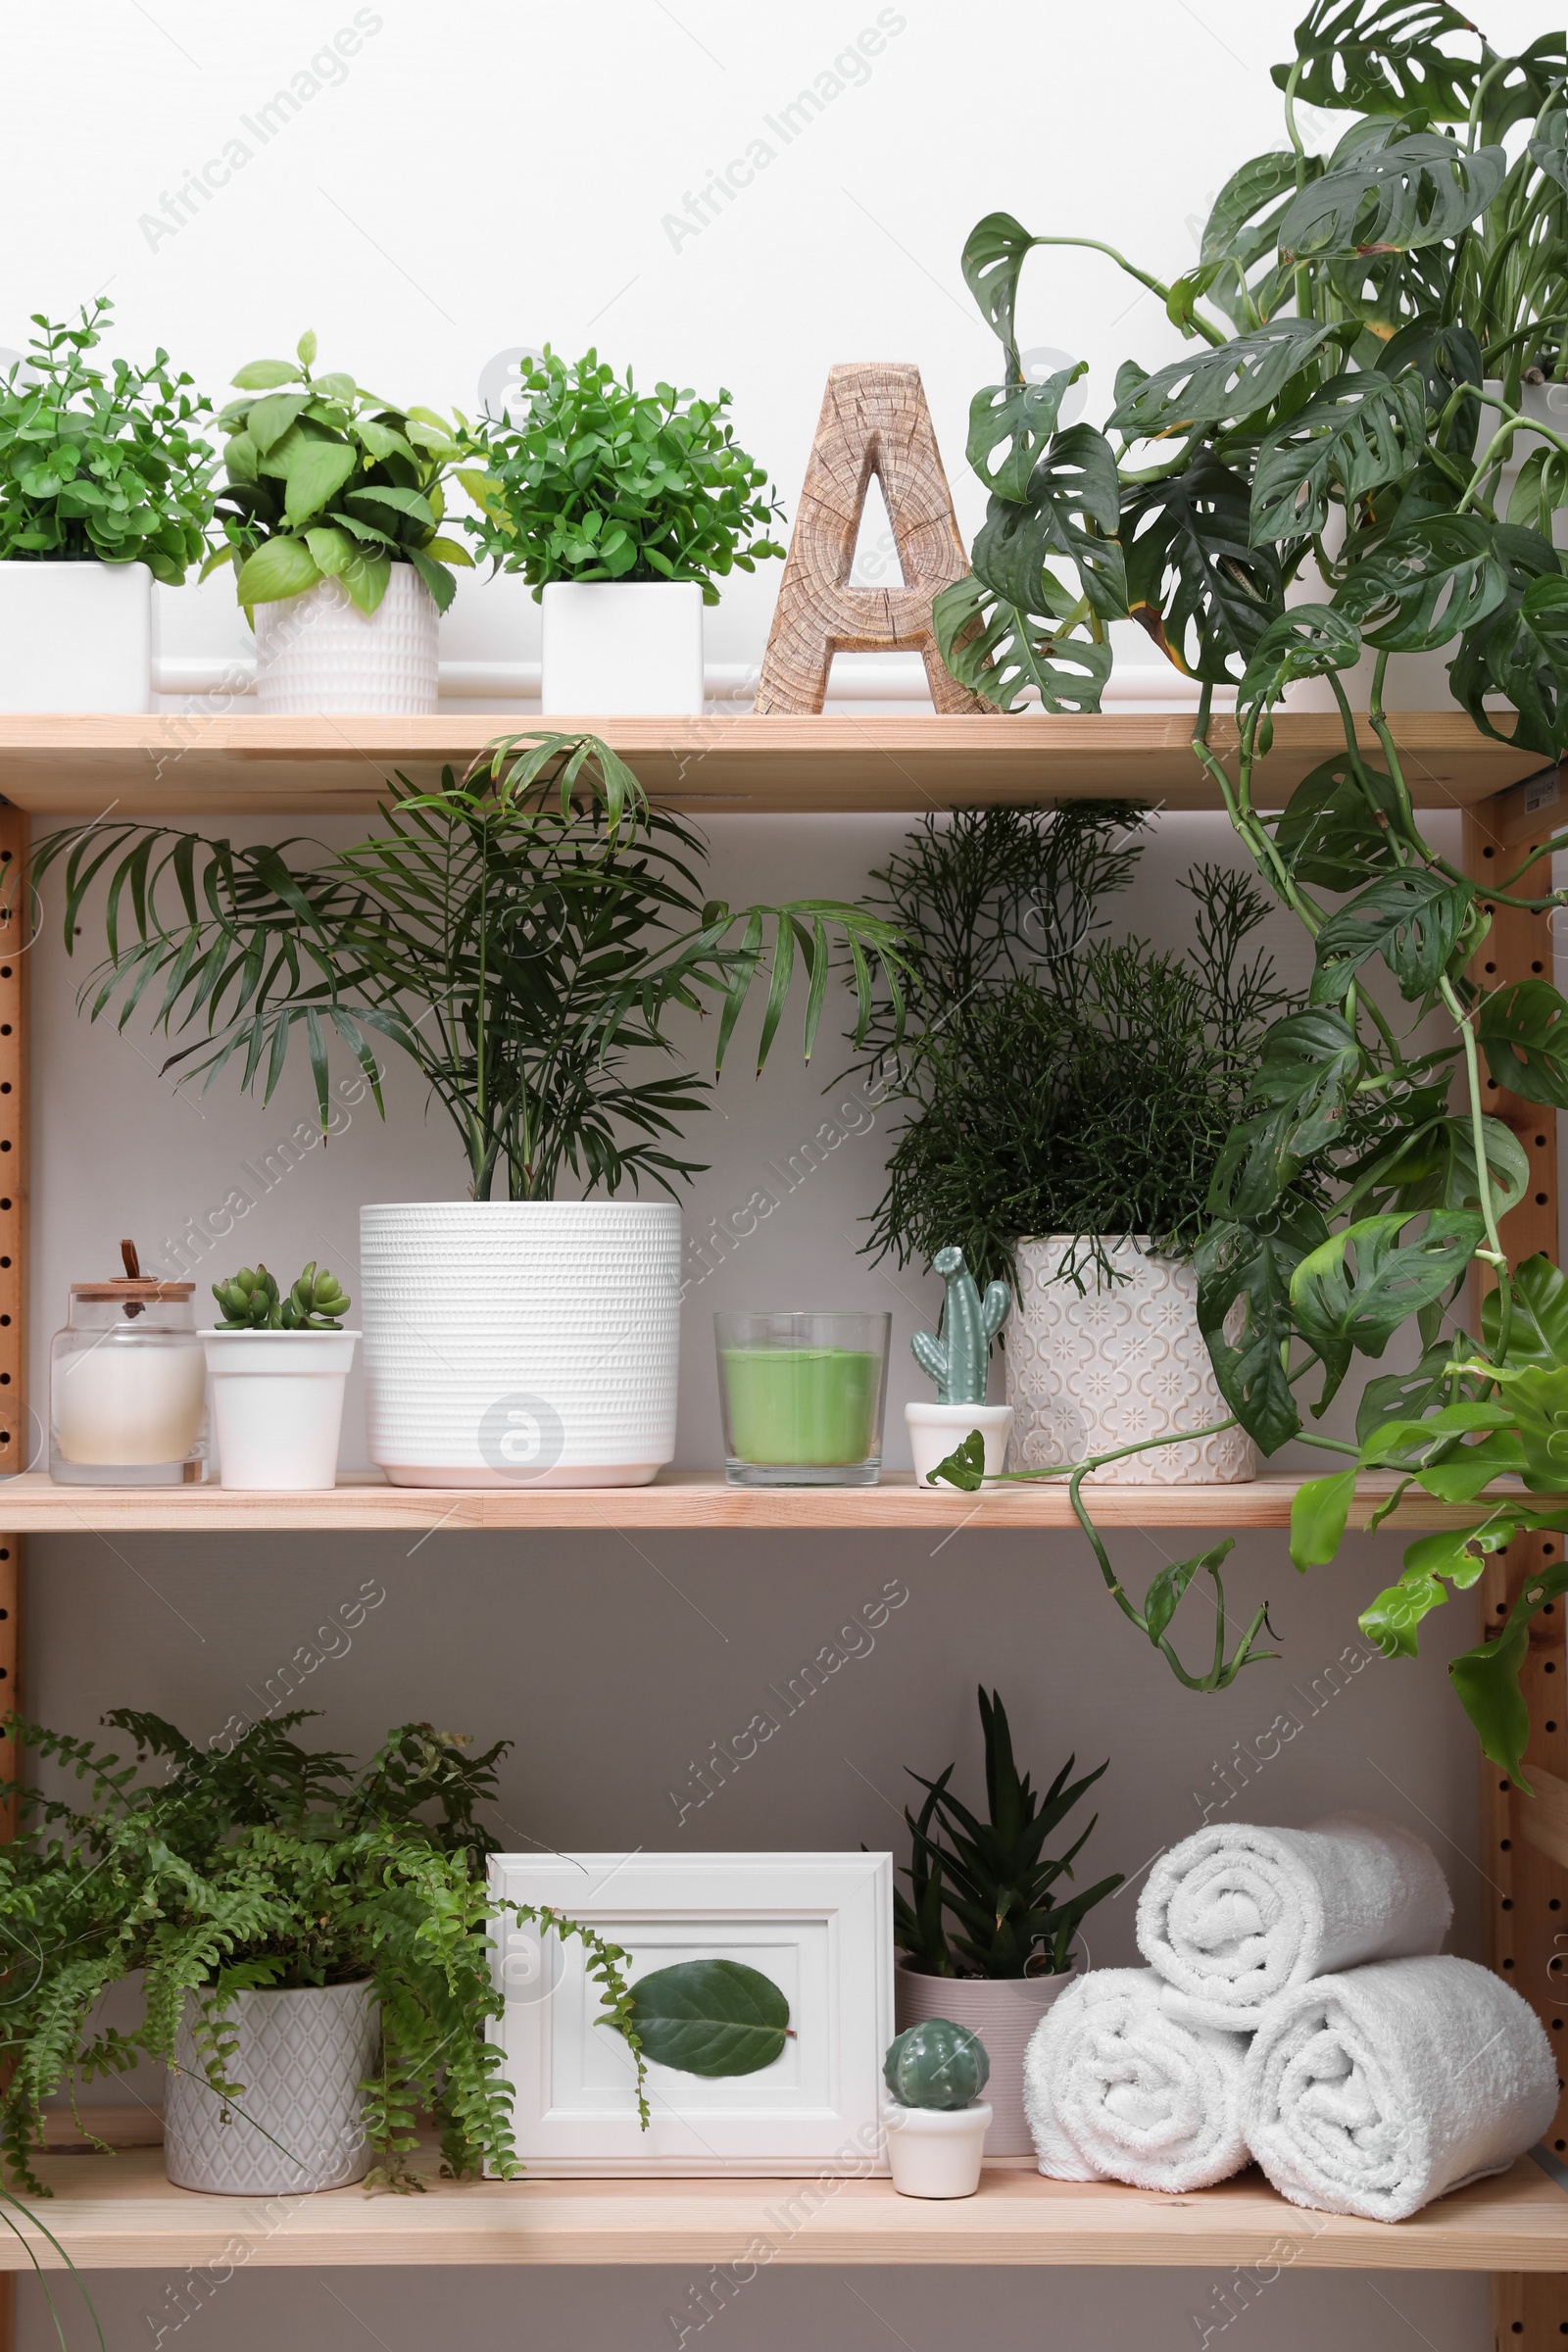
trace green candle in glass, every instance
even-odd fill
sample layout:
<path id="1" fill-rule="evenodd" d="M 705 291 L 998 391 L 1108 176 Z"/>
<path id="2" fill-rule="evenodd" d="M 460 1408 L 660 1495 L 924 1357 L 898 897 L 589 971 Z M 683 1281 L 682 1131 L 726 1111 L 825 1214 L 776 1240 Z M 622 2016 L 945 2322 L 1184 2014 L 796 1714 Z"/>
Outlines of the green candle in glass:
<path id="1" fill-rule="evenodd" d="M 740 1485 L 875 1484 L 880 1474 L 882 1424 L 891 1315 L 805 1311 L 716 1313 L 715 1326 L 728 1481 Z"/>

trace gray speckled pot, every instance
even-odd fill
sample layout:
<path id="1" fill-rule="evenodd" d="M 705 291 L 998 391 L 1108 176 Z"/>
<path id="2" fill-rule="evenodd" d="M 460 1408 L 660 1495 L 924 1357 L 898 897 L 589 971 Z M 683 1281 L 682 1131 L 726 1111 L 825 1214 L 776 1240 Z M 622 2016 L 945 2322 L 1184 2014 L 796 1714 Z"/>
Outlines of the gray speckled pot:
<path id="1" fill-rule="evenodd" d="M 236 1995 L 228 2008 L 239 2049 L 232 2076 L 245 2086 L 240 2100 L 228 2106 L 204 2082 L 192 2029 L 195 2001 L 189 2002 L 176 2038 L 176 2063 L 168 2073 L 165 2099 L 165 2154 L 167 2177 L 175 2185 L 208 2193 L 259 2196 L 310 2192 L 363 2180 L 372 2159 L 362 2129 L 360 2082 L 378 2063 L 380 2013 L 368 1982 L 320 1988 L 249 1990 Z"/>

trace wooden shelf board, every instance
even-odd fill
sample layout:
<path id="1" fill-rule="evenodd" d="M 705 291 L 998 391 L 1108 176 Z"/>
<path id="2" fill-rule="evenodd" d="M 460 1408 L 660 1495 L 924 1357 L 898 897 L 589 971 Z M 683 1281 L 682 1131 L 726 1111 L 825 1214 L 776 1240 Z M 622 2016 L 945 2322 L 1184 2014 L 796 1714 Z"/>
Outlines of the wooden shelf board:
<path id="1" fill-rule="evenodd" d="M 40 2159 L 40 2170 L 55 2195 L 37 2210 L 81 2270 L 230 2266 L 637 2264 L 1244 2266 L 1513 2273 L 1568 2271 L 1568 2197 L 1526 2156 L 1506 2176 L 1463 2189 L 1398 2226 L 1304 2211 L 1276 2196 L 1254 2172 L 1203 2193 L 1167 2197 L 1115 2185 L 1052 2182 L 1027 2170 L 989 2170 L 975 2198 L 946 2202 L 900 2198 L 887 2180 L 550 2180 L 455 2184 L 437 2180 L 429 2157 L 424 2196 L 368 2195 L 359 2187 L 274 2201 L 195 2194 L 169 2185 L 157 2148 Z M 49 2242 L 12 2208 L 20 2238 L 1 2232 L 0 2268 L 63 2267 Z"/>
<path id="2" fill-rule="evenodd" d="M 1191 752 L 1192 717 L 1181 715 L 1021 715 L 595 717 L 551 719 L 553 728 L 598 732 L 625 757 L 661 803 L 698 812 L 898 811 L 1059 798 L 1135 797 L 1177 808 L 1218 808 L 1220 800 Z M 499 713 L 480 716 L 341 717 L 20 715 L 0 718 L 0 794 L 24 808 L 51 816 L 367 812 L 382 799 L 395 769 L 427 790 L 446 761 L 461 769 L 495 735 L 539 728 L 539 718 Z M 1540 758 L 1483 738 L 1462 711 L 1396 715 L 1392 721 L 1415 803 L 1429 808 L 1465 805 L 1501 792 L 1542 767 Z M 1307 771 L 1344 743 L 1335 713 L 1280 713 L 1258 788 L 1276 806 Z M 1210 741 L 1234 768 L 1235 721 L 1216 716 Z"/>
<path id="3" fill-rule="evenodd" d="M 0 1482 L 0 1524 L 9 1534 L 353 1530 L 485 1530 L 949 1531 L 1075 1529 L 1065 1483 L 1008 1487 L 974 1494 L 916 1490 L 909 1474 L 891 1474 L 876 1488 L 747 1489 L 729 1486 L 717 1472 L 673 1472 L 641 1489 L 401 1489 L 372 1474 L 341 1479 L 333 1492 L 277 1494 L 219 1488 L 117 1489 L 55 1485 L 46 1473 L 28 1472 Z M 1092 1490 L 1095 1520 L 1105 1528 L 1284 1529 L 1299 1478 L 1273 1476 L 1232 1486 L 1116 1485 Z M 1473 1516 L 1470 1507 L 1445 1504 L 1412 1490 L 1391 1523 L 1406 1531 L 1461 1526 Z M 1358 1528 L 1394 1484 L 1387 1476 L 1362 1480 L 1350 1523 Z"/>

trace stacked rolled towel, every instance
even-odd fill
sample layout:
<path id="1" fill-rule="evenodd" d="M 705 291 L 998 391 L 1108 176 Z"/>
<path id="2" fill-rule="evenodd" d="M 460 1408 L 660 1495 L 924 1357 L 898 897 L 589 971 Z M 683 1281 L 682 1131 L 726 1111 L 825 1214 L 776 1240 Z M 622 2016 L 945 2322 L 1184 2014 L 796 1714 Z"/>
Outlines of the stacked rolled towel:
<path id="1" fill-rule="evenodd" d="M 1186 2021 L 1175 2013 L 1153 1969 L 1092 1971 L 1066 1989 L 1039 2023 L 1025 2059 L 1024 2102 L 1043 2174 L 1067 2180 L 1115 2180 L 1150 2188 L 1180 2192 L 1210 2185 L 1236 2174 L 1250 2159 L 1244 2125 L 1247 2037 Z"/>
<path id="2" fill-rule="evenodd" d="M 1447 2191 L 1505 2169 L 1548 2130 L 1557 2100 L 1557 2070 L 1545 2031 L 1522 1995 L 1490 1971 L 1453 1956 L 1392 1959 L 1299 1985 L 1277 2000 L 1251 2044 L 1246 2071 L 1246 2135 L 1272 2185 L 1298 2205 L 1390 2222 L 1401 2220 Z"/>
<path id="3" fill-rule="evenodd" d="M 1136 1939 L 1145 1958 L 1186 1999 L 1188 2015 L 1213 2027 L 1246 2033 L 1257 2029 L 1269 2004 L 1298 1985 L 1365 1961 L 1438 1952 L 1451 1918 L 1451 1898 L 1437 1859 L 1423 1841 L 1392 1823 L 1343 1814 L 1301 1830 L 1213 1824 L 1165 1853 L 1151 1872 L 1139 1904 Z"/>

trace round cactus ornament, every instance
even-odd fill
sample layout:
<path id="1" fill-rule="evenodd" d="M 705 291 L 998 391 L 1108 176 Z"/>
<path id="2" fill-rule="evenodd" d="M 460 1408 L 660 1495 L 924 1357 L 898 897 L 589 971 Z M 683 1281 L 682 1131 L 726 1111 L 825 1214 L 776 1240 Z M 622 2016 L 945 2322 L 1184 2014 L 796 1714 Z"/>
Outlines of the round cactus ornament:
<path id="1" fill-rule="evenodd" d="M 891 2094 L 904 2107 L 955 2110 L 967 2106 L 983 2091 L 990 2075 L 990 2060 L 983 2043 L 973 2032 L 944 2019 L 915 2024 L 900 2034 L 889 2047 L 884 2062 L 884 2078 Z"/>

